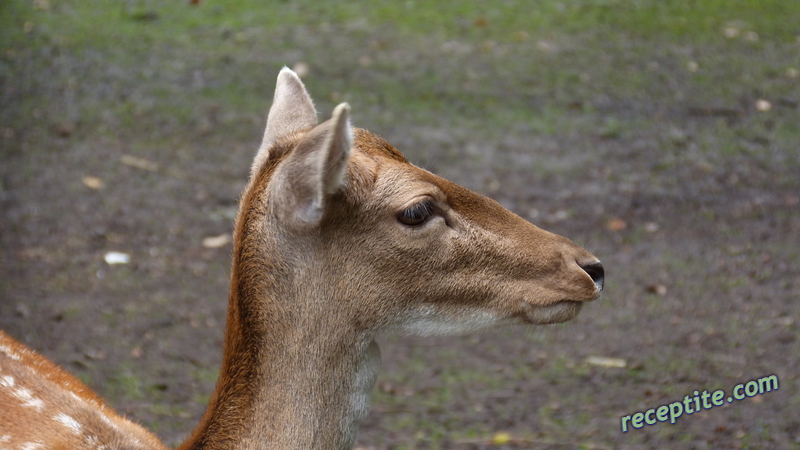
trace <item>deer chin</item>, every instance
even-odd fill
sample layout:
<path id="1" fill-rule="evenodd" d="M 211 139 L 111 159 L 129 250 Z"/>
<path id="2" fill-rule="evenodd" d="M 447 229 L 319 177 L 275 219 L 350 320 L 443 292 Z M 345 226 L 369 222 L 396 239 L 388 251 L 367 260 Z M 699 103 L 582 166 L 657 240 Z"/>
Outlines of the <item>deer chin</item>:
<path id="1" fill-rule="evenodd" d="M 525 322 L 538 325 L 551 324 L 565 322 L 574 318 L 580 312 L 583 302 L 575 301 L 563 301 L 548 305 L 533 305 L 524 301 L 522 303 L 523 307 L 522 316 Z"/>
<path id="2" fill-rule="evenodd" d="M 559 323 L 568 321 L 578 314 L 584 302 L 567 300 L 545 305 L 535 305 L 523 300 L 520 302 L 523 309 L 514 315 L 510 316 L 494 311 L 468 307 L 462 307 L 454 311 L 428 304 L 419 306 L 406 311 L 405 319 L 390 326 L 389 331 L 407 335 L 430 336 L 464 335 L 501 326 L 518 324 L 539 325 Z"/>

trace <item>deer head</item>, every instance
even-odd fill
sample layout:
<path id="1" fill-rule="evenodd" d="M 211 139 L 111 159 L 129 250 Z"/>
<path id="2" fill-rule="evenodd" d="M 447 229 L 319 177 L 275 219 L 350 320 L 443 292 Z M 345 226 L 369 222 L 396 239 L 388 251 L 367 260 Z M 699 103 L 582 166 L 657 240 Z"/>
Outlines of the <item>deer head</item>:
<path id="1" fill-rule="evenodd" d="M 330 120 L 318 125 L 313 104 L 300 79 L 289 68 L 281 71 L 262 146 L 256 158 L 238 226 L 237 254 L 261 253 L 260 257 L 292 270 L 284 274 L 294 279 L 284 286 L 310 289 L 305 299 L 317 314 L 329 312 L 371 334 L 391 328 L 422 334 L 460 333 L 502 324 L 521 323 L 542 324 L 566 321 L 576 316 L 583 303 L 598 298 L 603 284 L 603 268 L 595 257 L 567 239 L 542 230 L 489 199 L 410 164 L 395 148 L 374 133 L 350 127 L 350 106 L 339 104 Z M 249 238 L 259 239 L 259 245 L 244 242 Z"/>

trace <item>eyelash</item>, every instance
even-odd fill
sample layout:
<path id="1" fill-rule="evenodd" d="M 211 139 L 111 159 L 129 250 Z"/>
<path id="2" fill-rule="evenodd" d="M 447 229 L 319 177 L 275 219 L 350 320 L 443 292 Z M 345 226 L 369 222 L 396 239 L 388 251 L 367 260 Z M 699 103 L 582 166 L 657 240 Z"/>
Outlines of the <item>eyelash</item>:
<path id="1" fill-rule="evenodd" d="M 401 212 L 398 216 L 398 221 L 409 226 L 419 226 L 426 222 L 433 214 L 433 202 L 429 200 L 412 205 Z"/>

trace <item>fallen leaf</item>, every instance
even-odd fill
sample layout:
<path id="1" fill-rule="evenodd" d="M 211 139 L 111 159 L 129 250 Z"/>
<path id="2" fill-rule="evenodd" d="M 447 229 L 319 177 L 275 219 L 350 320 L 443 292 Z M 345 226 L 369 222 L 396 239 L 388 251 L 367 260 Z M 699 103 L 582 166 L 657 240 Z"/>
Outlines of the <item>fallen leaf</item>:
<path id="1" fill-rule="evenodd" d="M 586 364 L 610 368 L 622 368 L 626 367 L 627 363 L 625 359 L 609 357 L 599 356 L 589 356 L 586 360 Z"/>
<path id="2" fill-rule="evenodd" d="M 97 190 L 103 188 L 103 180 L 97 177 L 91 176 L 84 176 L 82 179 L 82 183 L 89 188 Z"/>
<path id="3" fill-rule="evenodd" d="M 153 171 L 158 171 L 159 167 L 157 163 L 146 159 L 133 156 L 129 155 L 122 155 L 120 159 L 121 162 L 126 165 L 144 170 Z"/>
<path id="4" fill-rule="evenodd" d="M 204 238 L 202 242 L 203 247 L 210 248 L 219 248 L 224 246 L 228 244 L 231 240 L 230 233 L 226 233 L 216 236 L 212 236 Z"/>
<path id="5" fill-rule="evenodd" d="M 606 224 L 606 228 L 610 231 L 621 231 L 627 228 L 627 223 L 623 219 L 619 218 L 613 218 L 608 220 Z"/>
<path id="6" fill-rule="evenodd" d="M 501 445 L 509 443 L 511 440 L 511 436 L 509 433 L 505 432 L 497 432 L 499 433 L 495 433 L 492 439 L 492 444 L 497 445 Z"/>

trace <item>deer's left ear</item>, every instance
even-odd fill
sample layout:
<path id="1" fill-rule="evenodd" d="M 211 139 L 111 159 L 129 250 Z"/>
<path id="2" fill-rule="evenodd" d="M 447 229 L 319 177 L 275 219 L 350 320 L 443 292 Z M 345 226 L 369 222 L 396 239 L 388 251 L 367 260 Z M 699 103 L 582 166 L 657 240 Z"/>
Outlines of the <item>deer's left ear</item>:
<path id="1" fill-rule="evenodd" d="M 255 175 L 266 160 L 271 146 L 279 139 L 296 131 L 312 127 L 317 124 L 316 111 L 311 97 L 297 74 L 285 66 L 278 75 L 273 103 L 269 112 L 265 131 L 262 143 L 251 168 L 251 176 Z"/>
<path id="2" fill-rule="evenodd" d="M 272 179 L 273 207 L 280 220 L 296 229 L 306 229 L 318 225 L 330 204 L 330 197 L 343 186 L 353 140 L 353 133 L 349 118 L 350 107 L 345 102 L 335 107 L 331 119 L 318 125 L 303 136 L 295 148 L 279 165 Z"/>

